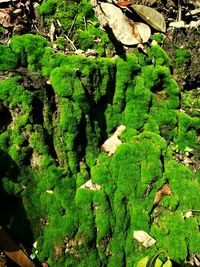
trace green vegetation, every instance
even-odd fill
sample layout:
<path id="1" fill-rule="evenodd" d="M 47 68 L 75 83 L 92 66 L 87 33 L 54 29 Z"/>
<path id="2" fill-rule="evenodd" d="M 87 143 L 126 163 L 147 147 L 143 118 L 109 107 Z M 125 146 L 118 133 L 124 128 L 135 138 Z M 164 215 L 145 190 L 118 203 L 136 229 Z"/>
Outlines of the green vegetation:
<path id="1" fill-rule="evenodd" d="M 74 1 L 68 0 L 64 1 L 58 0 L 59 1 L 51 0 L 44 0 L 39 9 L 40 14 L 44 17 L 45 26 L 50 27 L 51 23 L 55 23 L 56 27 L 60 29 L 62 41 L 61 40 L 56 40 L 55 43 L 60 50 L 67 49 L 72 50 L 74 49 L 70 43 L 66 36 L 80 49 L 84 50 L 91 49 L 95 49 L 100 56 L 109 55 L 114 48 L 111 43 L 106 33 L 99 27 L 99 23 L 97 19 L 94 14 L 91 4 L 89 0 Z M 63 47 L 63 45 L 63 39 L 65 43 Z"/>
<path id="2" fill-rule="evenodd" d="M 190 51 L 186 49 L 176 49 L 174 52 L 174 59 L 177 65 L 181 65 L 185 63 L 186 65 L 186 63 L 190 63 L 191 58 Z"/>
<path id="3" fill-rule="evenodd" d="M 10 48 L 11 47 L 5 47 L 7 46 L 0 45 L 0 71 L 2 71 L 14 69 L 17 67 L 17 59 L 15 55 L 13 54 Z"/>
<path id="4" fill-rule="evenodd" d="M 11 55 L 0 62 L 0 70 L 10 70 L 17 67 L 24 68 L 29 73 L 28 82 L 24 82 L 23 74 L 17 76 L 13 73 L 0 82 L 0 102 L 2 106 L 0 113 L 1 122 L 0 126 L 1 184 L 0 191 L 5 196 L 16 196 L 21 199 L 33 234 L 34 243 L 37 240 L 37 247 L 33 249 L 33 253 L 41 262 L 47 261 L 50 266 L 123 266 L 125 261 L 128 267 L 137 266 L 138 261 L 145 257 L 153 257 L 158 251 L 165 250 L 170 259 L 180 265 L 194 253 L 200 253 L 198 245 L 200 241 L 199 226 L 200 216 L 198 212 L 200 203 L 199 192 L 200 188 L 198 170 L 176 160 L 177 154 L 195 152 L 199 145 L 197 132 L 200 128 L 200 121 L 198 117 L 180 111 L 180 94 L 178 86 L 171 74 L 170 69 L 171 64 L 168 56 L 159 45 L 152 45 L 146 55 L 136 51 L 128 54 L 124 57 L 106 58 L 99 57 L 92 59 L 84 56 L 68 55 L 53 52 L 49 44 L 43 37 L 30 35 L 14 36 L 9 47 L 1 46 L 0 49 Z M 101 144 L 122 124 L 127 128 L 119 138 L 122 142 L 113 155 L 109 156 L 101 150 Z M 142 230 L 148 233 L 156 240 L 156 244 L 148 249 L 133 238 L 133 231 Z M 40 11 L 45 17 L 48 24 L 48 14 L 58 15 L 57 11 L 61 6 L 61 1 L 47 1 L 41 5 Z M 156 194 L 167 182 L 173 194 L 164 196 L 155 206 L 154 199 Z M 90 6 L 84 1 L 76 1 L 77 5 L 84 13 L 87 19 L 93 16 Z M 71 10 L 72 14 L 67 12 L 68 8 L 76 6 L 67 0 L 63 8 L 68 15 L 74 18 L 77 10 Z M 100 191 L 82 187 L 90 178 L 92 183 L 100 186 Z M 78 14 L 76 22 L 80 30 L 79 34 L 84 35 L 83 22 Z M 88 38 L 87 42 L 83 42 L 84 50 L 90 47 L 92 38 Z M 1 223 L 9 227 L 12 217 L 7 211 L 8 220 Z M 48 86 L 39 81 L 44 77 L 49 80 Z M 32 78 L 39 87 L 32 87 Z M 186 216 L 187 211 L 192 211 L 192 216 Z M 81 43 L 79 36 L 76 43 Z M 97 45 L 97 50 L 103 47 Z"/>

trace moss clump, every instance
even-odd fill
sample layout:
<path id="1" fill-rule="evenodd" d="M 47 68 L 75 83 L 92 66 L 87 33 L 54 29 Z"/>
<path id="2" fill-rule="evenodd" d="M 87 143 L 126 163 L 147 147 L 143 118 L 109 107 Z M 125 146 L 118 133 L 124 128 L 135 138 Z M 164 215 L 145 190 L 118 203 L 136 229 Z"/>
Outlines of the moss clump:
<path id="1" fill-rule="evenodd" d="M 48 43 L 46 39 L 40 36 L 34 36 L 30 34 L 25 34 L 27 35 L 19 36 L 15 36 L 12 38 L 11 45 L 11 49 L 13 53 L 14 53 L 18 60 L 19 64 L 33 71 L 35 71 L 41 68 L 40 60 L 42 57 L 44 53 L 44 47 L 48 45 Z"/>
<path id="2" fill-rule="evenodd" d="M 99 28 L 99 24 L 92 8 L 91 4 L 89 0 L 73 1 L 67 0 L 64 5 L 62 1 L 46 0 L 41 3 L 40 9 L 40 14 L 44 17 L 45 25 L 50 27 L 52 21 L 59 21 L 59 24 L 57 27 L 60 32 L 60 38 L 64 38 L 65 42 L 64 46 L 59 43 L 58 48 L 62 50 L 66 47 L 66 48 L 73 51 L 73 48 L 69 42 L 65 37 L 66 34 L 74 43 L 77 48 L 82 50 L 93 49 L 97 51 L 100 56 L 111 55 L 114 48 L 110 42 L 108 36 L 104 31 Z M 61 28 L 59 25 L 62 25 Z M 55 42 L 58 43 L 58 41 Z"/>
<path id="3" fill-rule="evenodd" d="M 174 52 L 173 56 L 176 64 L 179 65 L 190 63 L 191 58 L 190 51 L 186 49 L 176 49 Z"/>
<path id="4" fill-rule="evenodd" d="M 10 48 L 10 47 L 5 46 L 1 45 L 0 46 L 0 70 L 2 71 L 14 69 L 17 67 L 17 59 Z"/>
<path id="5" fill-rule="evenodd" d="M 34 241 L 37 241 L 38 258 L 41 262 L 48 261 L 49 266 L 125 266 L 134 266 L 141 257 L 155 255 L 156 251 L 164 249 L 177 264 L 181 264 L 193 254 L 200 252 L 193 236 L 199 240 L 198 226 L 199 214 L 193 211 L 193 217 L 185 218 L 186 211 L 199 209 L 199 176 L 193 169 L 174 159 L 174 146 L 182 152 L 188 149 L 197 150 L 198 142 L 199 118 L 180 111 L 180 90 L 171 75 L 169 57 L 158 45 L 150 47 L 147 56 L 137 51 L 123 57 L 93 59 L 81 56 L 71 56 L 53 52 L 43 37 L 26 35 L 14 37 L 11 43 L 12 52 L 20 66 L 27 68 L 32 75 L 26 76 L 26 83 L 23 77 L 13 77 L 0 81 L 0 101 L 2 105 L 0 117 L 7 113 L 7 120 L 1 120 L 0 135 L 0 155 L 3 163 L 0 167 L 1 175 L 1 191 L 5 194 L 21 198 L 32 229 Z M 127 128 L 119 138 L 122 142 L 113 155 L 109 156 L 101 150 L 101 146 L 122 123 Z M 135 230 L 144 230 L 156 239 L 156 245 L 147 249 L 132 237 Z M 41 83 L 36 89 L 29 85 L 34 71 L 51 81 L 48 85 Z M 171 196 L 165 194 L 155 206 L 154 201 L 156 194 L 164 184 L 168 184 L 172 192 Z M 51 12 L 56 12 L 62 6 L 57 2 Z M 92 16 L 88 3 L 86 17 Z M 66 8 L 73 3 L 66 1 Z M 76 5 L 82 4 L 87 2 L 79 1 Z M 79 16 L 76 23 L 82 23 Z"/>
<path id="6" fill-rule="evenodd" d="M 43 1 L 39 9 L 41 15 L 50 15 L 54 14 L 55 10 L 56 10 L 57 2 L 56 0 L 47 0 Z"/>

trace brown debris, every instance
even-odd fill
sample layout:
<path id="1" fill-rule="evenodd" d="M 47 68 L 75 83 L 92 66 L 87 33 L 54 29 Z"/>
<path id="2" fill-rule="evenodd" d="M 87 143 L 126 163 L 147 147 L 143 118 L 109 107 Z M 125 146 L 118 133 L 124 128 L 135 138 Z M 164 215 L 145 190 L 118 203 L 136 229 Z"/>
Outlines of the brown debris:
<path id="1" fill-rule="evenodd" d="M 170 185 L 166 183 L 166 184 L 163 185 L 157 192 L 155 196 L 153 204 L 155 205 L 159 203 L 162 198 L 167 195 L 172 195 L 172 192 L 169 186 Z"/>
<path id="2" fill-rule="evenodd" d="M 12 27 L 13 25 L 11 17 L 12 11 L 12 9 L 10 8 L 1 8 L 0 11 L 0 23 L 3 27 L 7 28 L 8 27 Z"/>
<path id="3" fill-rule="evenodd" d="M 33 263 L 25 254 L 16 244 L 8 235 L 0 225 L 0 246 L 1 248 L 7 256 L 19 265 L 19 266 L 24 267 L 35 267 L 35 265 Z"/>

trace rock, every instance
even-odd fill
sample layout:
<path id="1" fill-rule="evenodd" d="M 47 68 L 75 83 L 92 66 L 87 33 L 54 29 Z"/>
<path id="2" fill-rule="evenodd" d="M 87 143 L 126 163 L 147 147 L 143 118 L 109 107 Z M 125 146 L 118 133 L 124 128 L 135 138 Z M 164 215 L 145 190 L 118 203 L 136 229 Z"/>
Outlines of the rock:
<path id="1" fill-rule="evenodd" d="M 85 189 L 96 190 L 100 190 L 101 188 L 101 186 L 93 182 L 92 181 L 91 179 L 89 180 L 79 188 Z"/>
<path id="2" fill-rule="evenodd" d="M 143 246 L 147 248 L 153 246 L 156 242 L 156 240 L 149 235 L 149 234 L 142 230 L 137 230 L 139 231 L 134 231 L 133 235 L 134 239 L 135 239 L 139 242 L 142 243 Z"/>
<path id="3" fill-rule="evenodd" d="M 104 151 L 109 153 L 109 157 L 110 156 L 115 153 L 116 150 L 119 145 L 123 143 L 119 140 L 118 136 L 127 128 L 123 125 L 120 125 L 112 136 L 105 141 L 102 146 L 101 146 Z"/>

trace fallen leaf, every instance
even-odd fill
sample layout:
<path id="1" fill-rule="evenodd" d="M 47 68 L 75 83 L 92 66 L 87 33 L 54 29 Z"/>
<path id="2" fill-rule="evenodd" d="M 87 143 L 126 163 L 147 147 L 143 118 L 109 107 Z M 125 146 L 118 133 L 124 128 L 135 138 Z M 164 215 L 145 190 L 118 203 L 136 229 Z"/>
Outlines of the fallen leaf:
<path id="1" fill-rule="evenodd" d="M 104 151 L 109 153 L 109 157 L 110 156 L 115 153 L 116 150 L 119 145 L 122 144 L 122 143 L 118 137 L 126 128 L 124 125 L 120 125 L 111 137 L 106 140 L 101 147 L 103 150 Z"/>
<path id="2" fill-rule="evenodd" d="M 124 7 L 132 5 L 134 3 L 131 1 L 118 1 L 116 4 L 119 6 L 123 6 L 121 7 L 126 6 Z"/>
<path id="3" fill-rule="evenodd" d="M 152 27 L 157 30 L 163 32 L 167 31 L 166 30 L 166 25 L 165 20 L 162 14 L 157 11 L 154 9 L 150 7 L 143 5 L 139 5 L 133 4 L 129 7 L 133 8 L 136 13 L 147 23 Z"/>
<path id="4" fill-rule="evenodd" d="M 158 191 L 155 196 L 153 204 L 154 204 L 154 205 L 159 203 L 159 202 L 164 196 L 168 195 L 172 195 L 172 192 L 168 184 L 164 184 Z"/>
<path id="5" fill-rule="evenodd" d="M 147 42 L 149 39 L 151 35 L 151 31 L 148 25 L 145 24 L 140 22 L 136 22 L 135 25 L 136 28 L 141 38 L 143 43 Z"/>
<path id="6" fill-rule="evenodd" d="M 11 18 L 11 12 L 12 12 L 11 8 L 2 8 L 4 9 L 0 9 L 0 24 L 4 27 L 6 28 L 9 27 L 13 26 Z"/>
<path id="7" fill-rule="evenodd" d="M 1 248 L 7 256 L 20 266 L 23 267 L 35 267 L 35 265 L 33 263 L 25 254 L 16 244 L 8 235 L 3 229 L 1 225 L 0 227 L 0 246 Z"/>
<path id="8" fill-rule="evenodd" d="M 10 0 L 0 0 L 0 4 L 5 3 L 10 3 L 12 1 Z"/>
<path id="9" fill-rule="evenodd" d="M 106 3 L 101 3 L 100 5 L 103 12 L 104 13 L 108 23 L 109 27 L 112 29 L 113 33 L 118 41 L 125 45 L 135 45 L 141 43 L 141 39 L 139 33 L 138 34 L 136 30 L 135 32 L 134 22 L 133 21 L 131 26 L 128 19 L 123 13 L 121 9 L 117 7 L 112 4 Z"/>
<path id="10" fill-rule="evenodd" d="M 142 230 L 137 230 L 139 231 L 134 231 L 133 235 L 134 239 L 135 239 L 139 242 L 142 243 L 143 246 L 147 248 L 153 246 L 156 242 L 156 240 L 149 235 L 149 234 Z"/>
<path id="11" fill-rule="evenodd" d="M 91 179 L 89 180 L 84 184 L 80 186 L 82 187 L 79 188 L 85 189 L 96 190 L 100 190 L 101 188 L 101 186 L 93 182 L 92 181 Z"/>

